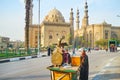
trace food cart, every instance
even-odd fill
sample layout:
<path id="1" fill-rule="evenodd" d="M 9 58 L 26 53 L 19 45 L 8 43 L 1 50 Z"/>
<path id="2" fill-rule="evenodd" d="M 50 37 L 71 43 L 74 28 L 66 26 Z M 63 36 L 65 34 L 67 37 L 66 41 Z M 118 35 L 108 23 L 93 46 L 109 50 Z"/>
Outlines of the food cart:
<path id="1" fill-rule="evenodd" d="M 53 52 L 51 56 L 51 58 L 52 66 L 49 66 L 46 68 L 50 70 L 51 80 L 78 80 L 80 74 L 79 73 L 80 69 L 79 71 L 80 61 L 80 56 L 71 56 L 71 65 L 65 65 L 63 66 L 61 65 L 63 60 L 62 53 L 62 51 L 60 47 L 61 43 L 61 40 L 63 39 L 60 39 L 59 43 L 55 50 Z"/>
<path id="2" fill-rule="evenodd" d="M 71 59 L 71 65 L 69 66 L 60 66 L 56 67 L 52 66 L 47 67 L 48 70 L 49 68 L 51 76 L 51 80 L 78 80 L 79 76 L 79 71 L 80 61 L 80 57 L 78 56 L 72 56 Z"/>

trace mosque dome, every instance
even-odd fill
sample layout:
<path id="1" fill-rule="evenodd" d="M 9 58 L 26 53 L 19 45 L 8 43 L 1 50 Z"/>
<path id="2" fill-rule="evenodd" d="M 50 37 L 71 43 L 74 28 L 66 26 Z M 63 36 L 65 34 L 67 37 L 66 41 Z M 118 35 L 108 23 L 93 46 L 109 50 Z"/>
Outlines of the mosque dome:
<path id="1" fill-rule="evenodd" d="M 65 21 L 65 20 L 61 12 L 55 8 L 51 10 L 48 14 L 48 15 L 45 16 L 44 21 L 47 22 L 51 22 L 60 23 L 64 23 Z"/>
<path id="2" fill-rule="evenodd" d="M 105 25 L 108 23 L 105 21 L 105 20 L 101 23 Z"/>

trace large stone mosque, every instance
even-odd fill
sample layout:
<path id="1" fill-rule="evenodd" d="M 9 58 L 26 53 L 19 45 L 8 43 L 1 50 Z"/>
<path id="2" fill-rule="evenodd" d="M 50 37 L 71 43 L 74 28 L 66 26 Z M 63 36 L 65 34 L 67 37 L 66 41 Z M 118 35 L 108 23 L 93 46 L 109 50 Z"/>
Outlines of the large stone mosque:
<path id="1" fill-rule="evenodd" d="M 82 24 L 83 25 L 79 26 L 80 23 L 79 18 L 79 10 L 77 10 L 76 19 L 75 18 L 76 26 L 76 30 L 74 30 L 74 24 L 73 9 L 71 9 L 70 14 L 69 22 L 66 22 L 63 15 L 62 14 L 59 10 L 55 8 L 49 11 L 49 12 L 45 17 L 41 24 L 40 25 L 40 42 L 41 46 L 46 47 L 50 45 L 58 43 L 58 38 L 59 40 L 62 36 L 64 38 L 63 41 L 64 42 L 68 44 L 74 44 L 75 47 L 79 45 L 80 40 L 76 38 L 78 38 L 82 37 L 89 45 L 86 46 L 89 47 L 96 47 L 95 41 L 102 39 L 108 39 L 115 38 L 120 40 L 120 26 L 112 26 L 112 24 L 109 24 L 104 21 L 100 24 L 89 24 L 88 13 L 88 7 L 87 2 L 85 2 L 84 15 L 83 19 L 82 20 Z M 32 48 L 36 48 L 38 45 L 38 25 L 35 25 L 31 24 L 29 28 L 29 46 Z"/>
<path id="2" fill-rule="evenodd" d="M 74 31 L 73 26 L 73 17 L 72 8 L 71 10 L 70 17 L 71 15 L 70 20 L 70 22 L 65 22 L 65 20 L 61 12 L 55 8 L 51 10 L 48 14 L 49 15 L 46 15 L 44 19 L 40 25 L 40 40 L 41 46 L 42 46 L 46 47 L 52 45 L 52 44 L 56 44 L 58 43 L 58 39 L 63 38 L 65 39 L 61 40 L 65 43 L 70 44 L 70 35 L 73 36 Z M 29 30 L 30 37 L 29 35 L 30 40 L 29 38 L 30 47 L 37 47 L 38 35 L 38 25 L 31 25 L 29 29 Z M 71 36 L 71 38 L 72 40 L 73 38 Z"/>

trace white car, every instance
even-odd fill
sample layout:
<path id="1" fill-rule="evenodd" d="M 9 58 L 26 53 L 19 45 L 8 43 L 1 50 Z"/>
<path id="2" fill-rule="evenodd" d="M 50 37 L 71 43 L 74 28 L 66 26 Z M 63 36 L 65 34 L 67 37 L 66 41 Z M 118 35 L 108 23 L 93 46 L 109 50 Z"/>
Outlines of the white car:
<path id="1" fill-rule="evenodd" d="M 84 50 L 84 47 L 80 48 L 77 50 L 80 51 L 80 52 Z"/>

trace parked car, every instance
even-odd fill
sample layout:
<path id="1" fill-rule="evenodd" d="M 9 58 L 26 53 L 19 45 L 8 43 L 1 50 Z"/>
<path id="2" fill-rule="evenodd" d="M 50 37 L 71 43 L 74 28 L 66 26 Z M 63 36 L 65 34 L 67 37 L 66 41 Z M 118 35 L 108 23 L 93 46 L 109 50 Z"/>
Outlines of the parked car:
<path id="1" fill-rule="evenodd" d="M 94 50 L 99 50 L 99 48 L 97 47 L 95 47 Z"/>
<path id="2" fill-rule="evenodd" d="M 88 51 L 88 48 L 87 48 L 82 47 L 78 49 L 78 51 L 82 51 L 83 50 Z"/>

